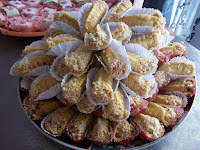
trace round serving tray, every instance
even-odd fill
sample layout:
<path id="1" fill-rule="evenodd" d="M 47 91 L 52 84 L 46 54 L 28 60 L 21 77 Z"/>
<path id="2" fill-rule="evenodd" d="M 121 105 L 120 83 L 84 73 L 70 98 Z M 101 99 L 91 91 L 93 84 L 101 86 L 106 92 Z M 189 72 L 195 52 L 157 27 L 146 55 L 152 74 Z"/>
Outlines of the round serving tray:
<path id="1" fill-rule="evenodd" d="M 44 132 L 40 127 L 41 120 L 34 121 L 29 118 L 25 111 L 23 107 L 23 101 L 28 94 L 28 92 L 20 88 L 20 84 L 21 78 L 19 78 L 17 87 L 20 105 L 30 122 L 43 134 L 54 141 L 67 147 L 75 149 L 84 149 L 99 148 L 103 149 L 114 148 L 114 149 L 127 148 L 131 149 L 138 150 L 144 149 L 154 145 L 159 142 L 163 140 L 167 137 L 171 135 L 171 133 L 175 131 L 177 129 L 176 128 L 180 127 L 183 122 L 189 115 L 191 111 L 190 111 L 193 106 L 193 104 L 196 100 L 197 102 L 197 94 L 188 100 L 188 104 L 186 108 L 182 117 L 177 124 L 173 127 L 169 127 L 165 128 L 166 132 L 165 132 L 164 136 L 154 141 L 150 142 L 139 139 L 133 142 L 132 144 L 126 145 L 126 147 L 123 146 L 115 143 L 111 143 L 110 145 L 106 146 L 98 147 L 100 146 L 93 145 L 90 141 L 86 139 L 81 142 L 77 143 L 74 142 L 70 140 L 66 133 L 60 137 L 53 137 Z M 187 56 L 190 60 L 194 61 L 194 57 L 193 56 L 192 51 L 189 50 L 189 54 Z M 197 79 L 200 75 L 197 75 L 196 78 L 196 90 L 197 92 L 199 88 L 197 83 Z M 174 40 L 176 41 L 180 41 L 179 37 Z M 196 67 L 197 66 L 197 62 L 195 62 Z"/>

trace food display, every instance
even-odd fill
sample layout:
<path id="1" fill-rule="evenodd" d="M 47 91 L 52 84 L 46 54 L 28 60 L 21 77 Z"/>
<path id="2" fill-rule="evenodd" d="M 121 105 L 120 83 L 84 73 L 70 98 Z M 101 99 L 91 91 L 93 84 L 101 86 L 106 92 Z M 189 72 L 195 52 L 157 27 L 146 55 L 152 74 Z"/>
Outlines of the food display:
<path id="1" fill-rule="evenodd" d="M 35 33 L 31 36 L 38 35 L 43 36 L 45 31 L 49 28 L 53 21 L 63 21 L 62 18 L 67 16 L 65 12 L 69 12 L 72 14 L 77 15 L 82 5 L 86 4 L 87 3 L 97 1 L 95 0 L 3 0 L 2 2 L 1 0 L 2 6 L 0 9 L 0 28 L 2 29 L 2 33 L 9 34 L 9 33 L 15 36 L 26 35 L 20 32 L 28 32 Z M 104 3 L 105 8 L 102 13 L 102 14 L 99 15 L 104 15 L 106 9 L 115 5 L 120 1 L 118 0 L 105 0 L 105 5 Z M 100 3 L 99 5 L 95 5 L 92 11 L 91 10 L 91 15 L 93 15 L 97 8 L 99 8 Z M 69 17 L 68 24 L 74 24 L 74 22 Z M 77 24 L 75 29 L 79 31 L 79 25 Z M 55 18 L 54 17 L 55 13 L 58 13 L 57 14 Z M 32 34 L 26 34 L 30 36 Z M 90 16 L 94 19 L 95 17 Z M 17 32 L 21 34 L 14 33 Z M 13 31 L 14 32 L 9 32 L 9 31 Z M 95 23 L 94 26 L 96 26 Z"/>
<path id="2" fill-rule="evenodd" d="M 14 64 L 10 70 L 10 74 L 22 78 L 20 85 L 25 91 L 24 108 L 31 120 L 39 122 L 43 131 L 52 136 L 59 139 L 64 139 L 64 142 L 76 144 L 81 143 L 93 143 L 94 145 L 117 147 L 127 146 L 131 148 L 143 144 L 156 140 L 164 136 L 174 128 L 179 122 L 183 115 L 191 105 L 196 90 L 195 69 L 194 63 L 186 57 L 188 50 L 183 42 L 172 42 L 173 38 L 165 27 L 165 19 L 159 10 L 148 8 L 133 9 L 131 2 L 121 2 L 111 8 L 102 0 L 98 0 L 92 3 L 87 3 L 82 6 L 77 16 L 73 16 L 72 14 L 65 11 L 56 12 L 54 18 L 54 22 L 46 32 L 45 37 L 41 40 L 34 42 L 27 46 L 22 51 L 21 59 Z M 46 6 L 52 5 L 57 6 L 57 1 L 45 1 Z M 70 1 L 66 1 L 66 7 L 68 7 Z M 59 5 L 63 1 L 58 1 Z"/>

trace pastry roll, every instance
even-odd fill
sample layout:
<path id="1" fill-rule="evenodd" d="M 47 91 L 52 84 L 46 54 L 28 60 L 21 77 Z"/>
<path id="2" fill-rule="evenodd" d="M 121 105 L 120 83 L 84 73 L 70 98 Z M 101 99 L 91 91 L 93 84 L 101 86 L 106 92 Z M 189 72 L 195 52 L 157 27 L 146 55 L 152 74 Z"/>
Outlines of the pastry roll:
<path id="1" fill-rule="evenodd" d="M 38 67 L 44 66 L 48 65 L 48 66 L 52 65 L 54 58 L 51 56 L 44 55 L 40 55 L 34 56 L 34 55 L 31 57 L 26 58 L 28 59 L 23 59 L 15 63 L 12 69 L 11 68 L 11 73 L 14 75 L 27 75 L 29 72 Z"/>
<path id="2" fill-rule="evenodd" d="M 31 77 L 23 77 L 20 84 L 20 87 L 25 89 L 28 90 L 29 90 L 32 83 L 37 77 L 33 76 L 29 76 Z"/>
<path id="3" fill-rule="evenodd" d="M 132 7 L 132 3 L 129 1 L 125 1 L 127 2 L 121 2 L 114 6 L 111 12 L 110 11 L 110 16 L 108 18 L 108 22 L 118 22 L 119 17 L 129 9 Z"/>
<path id="4" fill-rule="evenodd" d="M 73 140 L 76 141 L 78 141 L 82 139 L 86 136 L 85 134 L 86 132 L 89 128 L 92 122 L 92 115 L 90 114 L 85 114 L 79 113 L 72 121 L 69 125 L 68 128 L 68 132 Z"/>
<path id="5" fill-rule="evenodd" d="M 174 56 L 181 55 L 185 55 L 187 53 L 187 49 L 186 48 L 183 44 L 185 43 L 181 42 L 175 42 L 173 43 L 169 43 L 169 45 L 165 47 L 160 49 L 161 52 L 163 52 L 167 50 L 170 50 L 171 51 L 171 55 L 176 55 Z"/>
<path id="6" fill-rule="evenodd" d="M 52 38 L 56 37 L 56 36 L 61 34 L 65 34 L 65 32 L 64 31 L 53 28 L 48 28 L 50 29 L 46 30 L 45 34 L 45 38 L 52 37 Z"/>
<path id="7" fill-rule="evenodd" d="M 131 109 L 130 114 L 132 115 L 136 115 L 143 112 L 147 107 L 148 105 L 148 101 L 143 99 L 139 96 L 137 95 L 138 96 L 134 96 L 130 95 L 129 97 L 130 101 L 130 107 Z"/>
<path id="8" fill-rule="evenodd" d="M 144 110 L 145 114 L 149 115 L 158 119 L 165 125 L 168 126 L 174 125 L 174 124 L 177 119 L 177 115 L 173 108 L 166 107 L 166 108 L 161 106 L 161 105 L 151 102 L 149 102 L 147 109 Z"/>
<path id="9" fill-rule="evenodd" d="M 29 99 L 29 97 L 26 97 L 25 101 L 24 99 L 24 108 L 29 117 L 33 120 L 38 120 L 47 115 L 55 110 L 59 107 L 62 106 L 62 103 L 60 102 L 55 98 L 39 101 L 34 101 L 34 102 Z"/>
<path id="10" fill-rule="evenodd" d="M 165 19 L 162 15 L 161 13 L 156 12 L 152 15 L 146 14 L 137 14 L 128 16 L 124 16 L 121 18 L 119 18 L 119 21 L 122 22 L 126 23 L 129 26 L 150 26 L 160 29 L 164 30 L 165 23 Z"/>
<path id="11" fill-rule="evenodd" d="M 117 40 L 123 44 L 124 44 L 126 39 L 132 36 L 132 32 L 129 26 L 122 22 L 120 22 L 120 25 L 112 31 L 112 37 Z"/>
<path id="12" fill-rule="evenodd" d="M 41 124 L 46 131 L 53 135 L 57 135 L 55 136 L 61 135 L 63 134 L 69 122 L 73 117 L 75 115 L 75 111 L 69 108 L 69 106 L 63 106 L 65 107 L 61 107 L 56 110 L 48 115 L 47 118 L 46 116 L 42 122 L 44 124 Z"/>
<path id="13" fill-rule="evenodd" d="M 110 101 L 114 99 L 114 93 L 112 88 L 113 84 L 113 80 L 111 76 L 105 71 L 104 67 L 101 67 L 98 71 L 94 77 L 92 84 L 91 95 L 92 93 L 92 98 L 93 98 L 95 102 L 100 103 L 105 103 Z"/>
<path id="14" fill-rule="evenodd" d="M 22 56 L 22 58 L 28 54 L 36 51 L 44 51 L 44 49 L 43 45 L 37 46 L 32 46 L 28 45 L 30 46 L 26 46 L 24 50 L 22 50 L 21 58 Z"/>
<path id="15" fill-rule="evenodd" d="M 160 30 L 152 30 L 152 31 L 148 33 L 134 38 L 129 41 L 129 43 L 134 43 L 138 44 L 142 46 L 148 50 L 157 48 L 161 46 L 163 39 L 163 34 L 162 36 Z"/>
<path id="16" fill-rule="evenodd" d="M 195 78 L 191 77 L 187 77 L 189 78 L 182 78 L 178 80 L 174 80 L 170 82 L 167 86 L 162 89 L 162 91 L 168 92 L 175 91 L 180 91 L 184 93 L 187 97 L 191 97 L 195 94 L 196 88 L 195 82 Z"/>
<path id="17" fill-rule="evenodd" d="M 136 72 L 140 74 L 145 75 L 149 74 L 151 72 L 155 66 L 154 60 L 150 58 L 144 58 L 134 53 L 128 52 L 127 51 L 129 58 L 129 59 L 131 63 L 131 67 L 132 71 Z"/>
<path id="18" fill-rule="evenodd" d="M 93 1 L 92 6 L 88 13 L 87 18 L 86 18 L 84 27 L 83 32 L 83 36 L 85 33 L 85 32 L 89 33 L 93 30 L 94 30 L 97 25 L 98 24 L 99 24 L 102 18 L 106 12 L 108 8 L 108 6 L 105 2 L 101 0 L 98 0 L 94 2 Z"/>
<path id="19" fill-rule="evenodd" d="M 140 96 L 144 97 L 148 95 L 150 92 L 151 91 L 153 90 L 155 85 L 153 81 L 147 80 L 143 78 L 143 77 L 139 75 L 129 74 L 130 75 L 126 78 L 120 81 L 124 84 L 130 89 L 136 93 Z"/>
<path id="20" fill-rule="evenodd" d="M 107 104 L 109 105 L 104 106 L 103 115 L 102 115 L 103 117 L 112 121 L 117 121 L 126 119 L 129 115 L 129 113 L 125 105 L 125 100 L 123 91 L 119 88 L 115 91 L 115 95 L 114 100 L 111 101 Z"/>
<path id="21" fill-rule="evenodd" d="M 114 137 L 114 142 L 118 142 L 128 140 L 130 139 L 135 140 L 133 139 L 137 136 L 137 132 L 136 129 L 132 126 L 134 125 L 130 124 L 127 120 L 122 121 L 116 122 L 117 121 L 112 122 L 112 125 Z M 131 141 L 132 140 L 128 141 L 131 142 Z"/>
<path id="22" fill-rule="evenodd" d="M 144 139 L 146 139 L 152 141 L 159 138 L 160 137 L 164 134 L 165 130 L 164 131 L 164 126 L 160 123 L 158 119 L 150 116 L 149 115 L 139 114 L 139 115 L 132 117 L 130 117 L 130 120 L 133 120 L 134 124 L 135 122 L 136 124 L 141 130 L 140 136 Z"/>
<path id="23" fill-rule="evenodd" d="M 77 18 L 75 18 L 71 15 L 65 11 L 59 11 L 61 12 L 57 12 L 54 16 L 54 21 L 60 21 L 65 23 L 71 26 L 77 30 L 78 31 L 80 31 L 79 25 L 77 20 L 75 19 Z"/>
<path id="24" fill-rule="evenodd" d="M 160 71 L 164 71 L 168 72 L 172 74 L 179 75 L 191 75 L 195 74 L 195 70 L 194 63 L 190 61 L 186 61 L 188 62 L 180 60 L 178 61 L 172 61 L 165 63 L 164 63 L 157 69 Z"/>
<path id="25" fill-rule="evenodd" d="M 170 80 L 170 79 L 167 74 L 163 71 L 157 71 L 154 75 L 155 81 L 157 82 L 158 88 L 162 88 L 168 84 Z"/>
<path id="26" fill-rule="evenodd" d="M 74 76 L 69 79 L 69 81 L 68 81 L 62 85 L 61 89 L 63 98 L 67 99 L 68 102 L 74 104 L 79 102 L 80 100 L 81 95 L 85 89 L 86 87 L 86 79 L 87 75 L 85 74 L 79 77 Z"/>
<path id="27" fill-rule="evenodd" d="M 30 96 L 30 100 L 32 101 L 36 99 L 39 95 L 47 90 L 48 90 L 52 87 L 59 83 L 61 83 L 53 77 L 49 74 L 49 75 L 42 78 L 36 82 L 34 82 L 31 84 L 29 92 Z M 37 79 L 38 78 L 34 79 L 37 80 Z"/>
<path id="28" fill-rule="evenodd" d="M 95 141 L 101 143 L 109 143 L 111 140 L 111 125 L 110 121 L 102 118 L 103 117 L 99 117 L 97 118 L 96 118 L 94 123 L 93 126 L 92 130 L 90 134 L 90 138 Z"/>
<path id="29" fill-rule="evenodd" d="M 82 44 L 83 45 L 80 45 L 76 51 L 71 53 L 68 58 L 65 58 L 65 62 L 66 66 L 69 70 L 69 71 L 78 76 L 79 75 L 80 75 L 87 69 L 88 65 L 90 62 L 93 56 L 94 51 L 88 50 L 88 49 L 86 45 Z"/>
<path id="30" fill-rule="evenodd" d="M 153 98 L 153 102 L 161 104 L 175 106 L 184 107 L 185 104 L 182 98 L 178 96 L 174 95 L 160 95 L 160 94 L 156 96 L 154 100 Z"/>
<path id="31" fill-rule="evenodd" d="M 88 99 L 86 94 L 84 94 L 80 101 L 77 105 L 78 110 L 83 113 L 90 113 L 97 109 L 98 106 L 95 105 L 91 103 Z"/>
<path id="32" fill-rule="evenodd" d="M 122 76 L 126 73 L 127 68 L 125 63 L 124 63 L 113 49 L 109 46 L 107 48 L 99 53 L 101 59 L 104 64 L 105 64 L 109 71 L 109 73 L 112 77 L 116 79 L 117 78 L 118 78 Z"/>
<path id="33" fill-rule="evenodd" d="M 95 49 L 101 47 L 105 47 L 108 43 L 108 36 L 106 32 L 102 29 L 101 28 L 98 23 L 95 28 L 93 30 L 92 29 L 88 35 L 88 39 L 86 45 L 87 45 L 89 49 Z"/>
<path id="34" fill-rule="evenodd" d="M 69 41 L 76 41 L 81 40 L 75 37 L 69 36 L 71 37 L 57 37 L 51 38 L 53 37 L 49 37 L 45 40 L 44 47 L 44 51 L 47 52 L 52 48 L 56 46 L 58 44 Z"/>
<path id="35" fill-rule="evenodd" d="M 59 59 L 56 63 L 55 61 L 54 67 L 54 71 L 55 75 L 56 75 L 61 78 L 63 78 L 69 71 L 69 70 L 66 65 L 65 63 L 65 59 L 63 58 Z"/>

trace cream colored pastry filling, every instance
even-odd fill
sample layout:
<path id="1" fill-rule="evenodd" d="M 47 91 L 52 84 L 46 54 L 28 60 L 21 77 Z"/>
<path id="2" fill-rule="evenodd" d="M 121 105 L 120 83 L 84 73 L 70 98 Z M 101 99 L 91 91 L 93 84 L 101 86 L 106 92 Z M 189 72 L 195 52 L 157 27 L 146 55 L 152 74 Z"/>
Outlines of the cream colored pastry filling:
<path id="1" fill-rule="evenodd" d="M 173 95 L 157 95 L 155 99 L 153 100 L 156 104 L 157 103 L 168 105 L 175 106 L 183 107 L 184 106 L 184 102 L 181 97 Z"/>
<path id="2" fill-rule="evenodd" d="M 163 122 L 166 126 L 170 125 L 174 123 L 175 123 L 175 122 L 177 118 L 177 116 L 173 108 L 165 108 L 165 114 Z"/>
<path id="3" fill-rule="evenodd" d="M 69 132 L 71 135 L 75 140 L 79 140 L 83 138 L 85 134 L 85 133 L 88 128 L 90 124 L 92 119 L 92 115 L 83 114 L 79 113 L 80 114 L 76 117 L 75 118 L 72 122 L 71 124 L 70 122 L 69 129 L 68 127 Z"/>
<path id="4" fill-rule="evenodd" d="M 64 131 L 65 130 L 67 125 L 74 115 L 76 113 L 73 111 L 68 107 L 61 107 L 59 108 L 55 111 L 50 114 L 45 118 L 44 127 L 47 131 L 54 135 L 61 135 Z"/>
<path id="5" fill-rule="evenodd" d="M 120 58 L 114 50 L 109 46 L 110 47 L 108 47 L 104 50 L 100 52 L 100 56 L 102 60 L 108 69 L 110 74 L 113 78 L 118 78 L 124 75 L 125 74 L 127 69 L 125 64 Z"/>
<path id="6" fill-rule="evenodd" d="M 124 40 L 125 40 L 132 35 L 132 32 L 129 26 L 122 22 L 120 22 L 120 25 L 112 31 L 112 37 L 117 40 L 123 44 L 124 44 Z"/>
<path id="7" fill-rule="evenodd" d="M 128 1 L 126 2 L 121 2 L 117 4 L 117 5 L 113 7 L 112 11 L 110 12 L 110 16 L 108 18 L 108 22 L 117 22 L 119 17 L 124 13 L 130 8 L 132 7 L 132 3 Z"/>
<path id="8" fill-rule="evenodd" d="M 153 81 L 150 81 L 145 79 L 141 76 L 140 75 L 128 74 L 130 75 L 126 78 L 120 81 L 123 83 L 129 88 L 138 94 L 138 95 L 143 96 L 147 96 L 152 89 L 153 91 L 154 86 L 155 86 Z"/>
<path id="9" fill-rule="evenodd" d="M 84 94 L 84 95 L 81 99 L 79 103 L 77 104 L 79 108 L 80 112 L 86 113 L 90 113 L 94 111 L 97 107 L 97 106 L 91 103 L 88 99 L 86 94 Z"/>
<path id="10" fill-rule="evenodd" d="M 74 28 L 78 31 L 80 31 L 79 25 L 77 20 L 75 18 L 65 11 L 59 11 L 61 12 L 57 12 L 54 16 L 54 21 L 60 21 L 65 23 L 68 24 Z"/>
<path id="11" fill-rule="evenodd" d="M 172 73 L 172 74 L 181 75 L 190 75 L 195 73 L 195 71 L 194 64 L 190 62 L 186 62 L 179 60 L 181 61 L 171 62 L 173 61 L 166 63 L 165 63 L 158 69 L 161 70 Z"/>
<path id="12" fill-rule="evenodd" d="M 87 75 L 85 74 L 79 77 L 74 76 L 69 79 L 70 80 L 66 82 L 66 83 L 62 85 L 61 89 L 63 98 L 68 99 L 66 100 L 70 103 L 78 103 L 80 101 L 80 97 L 84 90 L 85 90 L 86 80 Z"/>
<path id="13" fill-rule="evenodd" d="M 125 101 L 124 97 L 123 92 L 120 88 L 118 88 L 115 93 L 115 97 L 114 100 L 110 101 L 110 102 L 106 107 L 105 105 L 104 111 L 102 116 L 105 118 L 113 121 L 120 120 L 124 119 L 128 117 L 128 111 L 125 106 Z"/>
<path id="14" fill-rule="evenodd" d="M 50 65 L 48 66 L 52 65 L 54 58 L 51 56 L 43 55 L 39 55 L 41 56 L 34 56 L 27 59 L 21 62 L 19 62 L 16 64 L 15 65 L 13 68 L 12 72 L 13 74 L 24 75 L 28 74 L 30 71 L 40 66 Z"/>
<path id="15" fill-rule="evenodd" d="M 81 44 L 83 45 L 80 45 L 76 51 L 71 53 L 69 57 L 67 58 L 65 58 L 65 63 L 68 69 L 73 73 L 79 75 L 83 73 L 86 69 L 88 65 L 92 58 L 94 51 L 88 50 L 89 49 L 85 46 L 87 45 Z"/>
<path id="16" fill-rule="evenodd" d="M 93 128 L 90 135 L 91 139 L 95 140 L 93 141 L 104 142 L 109 142 L 111 138 L 110 124 L 109 120 L 104 119 L 100 117 L 98 117 L 95 121 L 93 127 Z"/>
<path id="17" fill-rule="evenodd" d="M 103 103 L 108 102 L 112 100 L 113 100 L 114 96 L 114 93 L 112 88 L 113 82 L 113 80 L 111 76 L 105 71 L 104 67 L 101 67 L 98 71 L 94 78 L 93 83 L 92 81 L 92 86 L 91 93 L 94 100 L 95 101 L 99 103 Z"/>
<path id="18" fill-rule="evenodd" d="M 141 36 L 139 36 L 130 40 L 129 43 L 134 43 L 138 44 L 142 46 L 148 50 L 157 48 L 161 46 L 162 42 L 164 37 L 161 35 L 161 31 L 159 30 L 152 30 L 152 31 L 148 33 Z"/>
<path id="19" fill-rule="evenodd" d="M 86 44 L 89 48 L 94 48 L 105 47 L 108 43 L 108 36 L 106 32 L 102 29 L 101 28 L 98 23 L 96 27 L 96 28 L 90 32 L 88 36 L 88 40 Z"/>
<path id="20" fill-rule="evenodd" d="M 167 50 L 171 50 L 171 54 L 184 54 L 186 52 L 186 48 L 180 43 L 182 42 L 178 43 L 180 42 L 173 42 L 175 43 L 171 43 L 167 46 L 159 50 L 162 52 Z"/>
<path id="21" fill-rule="evenodd" d="M 137 132 L 133 126 L 126 120 L 124 121 L 116 122 L 112 122 L 113 129 L 114 133 L 114 141 L 120 141 L 129 139 L 133 137 L 137 134 Z"/>
<path id="22" fill-rule="evenodd" d="M 54 69 L 54 73 L 61 78 L 63 78 L 63 76 L 65 76 L 69 71 L 65 64 L 65 62 L 64 58 L 59 59 L 56 63 L 55 61 Z"/>
<path id="23" fill-rule="evenodd" d="M 157 71 L 154 75 L 156 83 L 158 84 L 158 88 L 159 88 L 168 83 L 169 79 L 169 78 L 165 72 L 163 71 Z"/>
<path id="24" fill-rule="evenodd" d="M 163 132 L 164 132 L 164 128 L 161 124 L 158 119 L 150 116 L 148 115 L 140 114 L 134 118 L 134 121 L 137 122 L 144 132 L 148 137 L 155 139 L 160 138 L 158 137 L 162 136 Z"/>
<path id="25" fill-rule="evenodd" d="M 131 69 L 135 72 L 139 73 L 143 75 L 145 75 L 151 72 L 155 66 L 154 60 L 150 58 L 144 58 L 140 56 L 130 52 L 127 52 L 129 57 L 129 59 L 131 63 Z"/>
<path id="26" fill-rule="evenodd" d="M 50 75 L 41 79 L 37 82 L 35 84 L 31 84 L 29 92 L 30 98 L 32 101 L 38 97 L 39 95 L 47 90 L 48 90 L 53 86 L 59 83 L 61 83 L 55 79 L 55 78 Z"/>

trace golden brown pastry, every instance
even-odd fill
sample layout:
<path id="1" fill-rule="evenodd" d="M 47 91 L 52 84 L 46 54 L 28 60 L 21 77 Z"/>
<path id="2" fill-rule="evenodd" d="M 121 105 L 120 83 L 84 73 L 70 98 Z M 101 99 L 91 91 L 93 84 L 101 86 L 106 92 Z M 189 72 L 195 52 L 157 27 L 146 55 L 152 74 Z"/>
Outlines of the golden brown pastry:
<path id="1" fill-rule="evenodd" d="M 166 107 L 166 108 L 161 106 L 161 105 L 151 102 L 149 102 L 147 109 L 144 110 L 145 114 L 149 115 L 156 118 L 160 120 L 164 125 L 169 126 L 174 124 L 177 118 L 177 115 L 173 108 Z"/>
<path id="2" fill-rule="evenodd" d="M 164 131 L 164 126 L 162 125 L 161 124 L 158 119 L 150 116 L 149 115 L 139 114 L 139 115 L 132 117 L 130 117 L 130 120 L 132 120 L 139 126 L 142 131 L 143 136 L 142 137 L 146 139 L 151 141 L 156 139 L 162 136 L 163 135 L 165 130 Z"/>
<path id="3" fill-rule="evenodd" d="M 97 109 L 98 106 L 95 105 L 91 103 L 88 99 L 86 94 L 84 94 L 80 101 L 77 105 L 77 109 L 78 108 L 80 112 L 85 113 L 90 113 L 94 111 L 96 109 Z"/>
<path id="4" fill-rule="evenodd" d="M 125 1 L 127 2 L 121 2 L 114 6 L 111 12 L 110 11 L 110 16 L 108 18 L 108 22 L 118 22 L 119 17 L 129 9 L 132 7 L 132 3 L 129 1 Z"/>
<path id="5" fill-rule="evenodd" d="M 137 135 L 137 131 L 136 130 L 133 126 L 134 125 L 130 124 L 126 119 L 125 121 L 121 121 L 117 122 L 116 121 L 112 122 L 112 125 L 114 137 L 114 142 L 116 142 L 130 139 L 131 138 L 136 136 Z"/>
<path id="6" fill-rule="evenodd" d="M 124 63 L 113 49 L 109 46 L 104 50 L 102 50 L 99 54 L 102 61 L 106 66 L 108 68 L 109 72 L 109 73 L 112 77 L 116 79 L 117 78 L 121 77 L 122 76 L 126 73 L 127 68 L 125 63 Z"/>
<path id="7" fill-rule="evenodd" d="M 153 81 L 147 80 L 143 78 L 143 77 L 139 75 L 129 74 L 130 75 L 126 78 L 120 81 L 133 91 L 139 95 L 143 97 L 147 96 L 148 95 L 150 91 L 152 91 L 155 85 Z"/>
<path id="8" fill-rule="evenodd" d="M 66 127 L 71 119 L 72 119 L 75 114 L 75 111 L 69 108 L 69 106 L 63 106 L 65 107 L 61 107 L 56 110 L 48 115 L 49 116 L 45 117 L 44 124 L 44 129 L 53 135 L 62 135 L 64 132 L 66 128 Z"/>
<path id="9" fill-rule="evenodd" d="M 66 82 L 66 83 L 62 85 L 61 89 L 63 98 L 66 99 L 67 99 L 68 102 L 74 104 L 80 102 L 80 99 L 81 95 L 84 91 L 86 87 L 86 79 L 87 75 L 85 74 L 81 75 L 83 76 L 78 77 L 74 76 L 69 79 L 70 80 Z"/>
<path id="10" fill-rule="evenodd" d="M 92 97 L 93 98 L 95 102 L 100 103 L 106 103 L 112 100 L 113 100 L 114 96 L 114 93 L 112 88 L 113 82 L 113 80 L 111 76 L 105 71 L 104 67 L 101 67 L 98 71 L 94 77 L 94 78 L 92 82 L 92 87 L 91 91 Z"/>
<path id="11" fill-rule="evenodd" d="M 153 69 L 155 66 L 155 64 L 154 59 L 148 58 L 144 58 L 134 53 L 128 52 L 127 51 L 129 58 L 129 59 L 131 63 L 131 67 L 132 71 L 136 72 L 140 74 L 145 75 L 149 74 Z"/>
<path id="12" fill-rule="evenodd" d="M 119 21 L 122 22 L 126 23 L 129 26 L 151 26 L 159 29 L 164 30 L 165 23 L 165 19 L 162 15 L 161 13 L 156 12 L 152 15 L 146 14 L 137 14 L 128 16 L 124 16 L 121 18 L 119 18 Z"/>
<path id="13" fill-rule="evenodd" d="M 54 16 L 54 21 L 60 21 L 65 23 L 71 26 L 77 30 L 78 31 L 80 31 L 79 25 L 77 20 L 75 19 L 77 18 L 75 18 L 71 15 L 65 11 L 61 11 L 57 12 Z"/>
<path id="14" fill-rule="evenodd" d="M 22 50 L 21 58 L 22 56 L 22 58 L 28 54 L 36 51 L 42 51 L 43 53 L 44 49 L 44 46 L 43 45 L 39 46 L 32 46 L 28 45 L 30 46 L 26 46 L 24 50 Z"/>
<path id="15" fill-rule="evenodd" d="M 69 133 L 74 141 L 77 141 L 83 139 L 87 130 L 88 130 L 92 122 L 92 115 L 79 113 L 72 121 L 69 125 L 68 130 Z"/>
<path id="16" fill-rule="evenodd" d="M 162 91 L 170 92 L 173 91 L 180 91 L 184 93 L 187 97 L 189 97 L 193 96 L 196 90 L 195 82 L 195 78 L 191 77 L 187 78 L 183 78 L 178 80 L 174 80 L 170 82 L 167 86 L 162 89 Z"/>
<path id="17" fill-rule="evenodd" d="M 87 18 L 86 18 L 84 27 L 83 31 L 83 35 L 86 33 L 84 32 L 90 33 L 97 25 L 98 24 L 99 24 L 102 18 L 106 12 L 108 8 L 108 6 L 105 2 L 101 0 L 98 0 L 94 2 L 93 1 L 92 6 L 88 13 Z"/>
<path id="18" fill-rule="evenodd" d="M 24 101 L 24 108 L 29 117 L 33 120 L 38 120 L 47 115 L 55 110 L 59 107 L 62 106 L 62 103 L 55 98 L 39 101 L 34 101 L 34 102 L 29 99 L 29 97 L 27 97 Z"/>
<path id="19" fill-rule="evenodd" d="M 87 69 L 88 65 L 90 62 L 93 56 L 94 52 L 95 51 L 88 50 L 87 46 L 83 44 L 81 45 L 80 45 L 76 51 L 72 52 L 68 58 L 65 58 L 65 62 L 66 66 L 69 70 L 69 71 L 78 76 L 82 74 Z"/>
<path id="20" fill-rule="evenodd" d="M 161 34 L 160 30 L 152 30 L 152 31 L 148 33 L 134 38 L 129 41 L 129 43 L 134 43 L 138 44 L 142 46 L 148 50 L 157 48 L 161 46 L 163 40 L 163 36 Z"/>
<path id="21" fill-rule="evenodd" d="M 45 38 L 52 37 L 53 38 L 58 35 L 62 34 L 66 34 L 65 33 L 64 31 L 53 28 L 48 28 L 50 29 L 46 30 L 45 34 Z"/>
<path id="22" fill-rule="evenodd" d="M 69 36 L 71 37 L 57 37 L 51 38 L 53 37 L 49 37 L 45 40 L 44 47 L 44 51 L 47 52 L 52 48 L 56 46 L 58 44 L 69 41 L 76 41 L 81 40 L 75 37 Z"/>
<path id="23" fill-rule="evenodd" d="M 164 63 L 157 69 L 160 71 L 164 71 L 168 72 L 172 74 L 179 75 L 191 75 L 195 74 L 195 72 L 194 63 L 192 62 L 186 62 L 181 60 L 179 61 L 172 61 L 165 63 Z"/>
<path id="24" fill-rule="evenodd" d="M 101 28 L 98 23 L 95 28 L 93 30 L 92 29 L 88 35 L 88 37 L 86 45 L 87 45 L 89 49 L 95 49 L 101 47 L 105 47 L 108 43 L 108 36 L 106 32 L 102 29 Z"/>
<path id="25" fill-rule="evenodd" d="M 175 42 L 173 43 L 169 43 L 168 46 L 165 47 L 160 49 L 161 52 L 163 52 L 167 50 L 170 50 L 171 51 L 171 55 L 180 55 L 185 54 L 187 50 L 186 51 L 186 47 L 183 46 L 183 42 Z"/>
<path id="26" fill-rule="evenodd" d="M 184 102 L 182 98 L 178 96 L 174 95 L 160 95 L 160 94 L 156 96 L 154 100 L 153 98 L 153 102 L 166 105 L 175 106 L 184 107 Z"/>
<path id="27" fill-rule="evenodd" d="M 114 100 L 111 101 L 107 104 L 109 105 L 104 106 L 103 115 L 102 115 L 103 117 L 112 121 L 124 120 L 125 119 L 129 116 L 129 113 L 126 107 L 125 106 L 125 99 L 123 93 L 123 91 L 118 87 L 119 88 L 115 91 L 115 95 Z"/>
<path id="28" fill-rule="evenodd" d="M 132 33 L 132 32 L 129 26 L 122 22 L 120 22 L 120 25 L 112 31 L 112 37 L 117 40 L 123 44 L 125 44 L 125 40 L 129 37 L 131 37 Z"/>
<path id="29" fill-rule="evenodd" d="M 106 143 L 110 141 L 111 139 L 111 132 L 110 128 L 111 124 L 109 120 L 104 119 L 101 117 L 97 117 L 99 118 L 96 118 L 91 132 L 90 137 L 93 140 L 99 142 L 104 142 Z"/>
<path id="30" fill-rule="evenodd" d="M 157 71 L 154 75 L 155 80 L 158 86 L 158 88 L 160 88 L 167 85 L 168 84 L 170 80 L 167 74 L 163 71 Z"/>
<path id="31" fill-rule="evenodd" d="M 33 82 L 30 87 L 29 93 L 30 95 L 30 100 L 32 101 L 36 99 L 39 95 L 49 89 L 53 86 L 61 82 L 57 80 L 49 74 L 48 76 L 42 78 L 38 81 L 37 82 Z"/>
<path id="32" fill-rule="evenodd" d="M 61 78 L 63 78 L 69 71 L 70 70 L 66 67 L 65 60 L 66 59 L 63 58 L 59 59 L 56 63 L 55 61 L 54 67 L 54 71 L 55 75 L 56 75 Z"/>
<path id="33" fill-rule="evenodd" d="M 48 65 L 48 66 L 52 65 L 54 58 L 52 56 L 42 55 L 37 55 L 39 56 L 34 56 L 30 57 L 27 59 L 19 61 L 16 63 L 14 65 L 11 71 L 12 74 L 15 75 L 26 75 L 32 70 L 38 67 Z"/>

